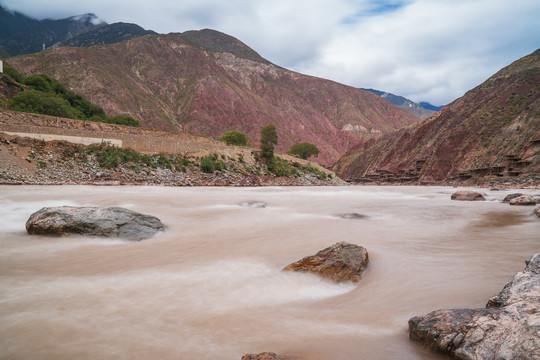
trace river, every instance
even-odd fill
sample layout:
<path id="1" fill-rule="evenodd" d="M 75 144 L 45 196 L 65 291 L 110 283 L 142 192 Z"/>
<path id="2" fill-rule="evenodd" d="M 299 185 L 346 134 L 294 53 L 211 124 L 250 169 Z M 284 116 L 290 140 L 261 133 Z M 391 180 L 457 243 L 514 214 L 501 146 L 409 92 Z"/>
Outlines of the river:
<path id="1" fill-rule="evenodd" d="M 533 207 L 510 206 L 499 201 L 512 191 L 486 191 L 488 202 L 450 201 L 450 196 L 456 189 L 444 187 L 319 187 L 211 188 L 52 186 L 0 186 L 0 358 L 5 359 L 185 359 L 240 360 L 243 354 L 267 351 L 294 356 L 301 360 L 408 359 L 445 359 L 408 340 L 408 318 L 442 308 L 484 307 L 489 297 L 498 293 L 514 273 L 523 270 L 527 258 L 540 251 L 540 219 L 530 215 Z M 60 238 L 26 235 L 25 224 L 30 214 L 42 207 L 63 205 L 86 206 L 120 206 L 159 217 L 169 230 L 150 239 L 136 242 L 75 236 Z M 280 272 L 284 266 L 342 240 L 366 247 L 372 262 L 359 284 L 335 284 L 310 274 Z M 263 209 L 241 205 L 249 201 L 264 201 L 269 205 Z M 343 218 L 338 215 L 360 213 L 366 218 Z M 538 194 L 538 190 L 520 190 L 525 193 Z"/>

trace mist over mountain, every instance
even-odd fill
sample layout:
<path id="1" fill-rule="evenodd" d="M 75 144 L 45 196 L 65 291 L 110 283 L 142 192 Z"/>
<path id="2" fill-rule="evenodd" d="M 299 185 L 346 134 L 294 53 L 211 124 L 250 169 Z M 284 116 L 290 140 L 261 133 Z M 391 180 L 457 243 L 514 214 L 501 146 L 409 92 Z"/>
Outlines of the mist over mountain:
<path id="1" fill-rule="evenodd" d="M 50 48 L 62 46 L 89 46 L 99 44 L 107 44 L 127 40 L 154 32 L 148 31 L 137 25 L 133 24 L 118 23 L 109 25 L 94 14 L 88 14 L 73 16 L 64 19 L 54 20 L 47 19 L 43 20 L 37 20 L 17 12 L 11 12 L 0 5 L 0 45 L 6 57 L 39 52 Z"/>

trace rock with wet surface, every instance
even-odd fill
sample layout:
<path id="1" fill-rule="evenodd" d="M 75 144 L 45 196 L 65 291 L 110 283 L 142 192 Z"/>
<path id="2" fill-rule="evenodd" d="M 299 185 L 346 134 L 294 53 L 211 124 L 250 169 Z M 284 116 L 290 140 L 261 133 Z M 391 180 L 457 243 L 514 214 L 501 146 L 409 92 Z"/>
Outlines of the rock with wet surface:
<path id="1" fill-rule="evenodd" d="M 337 217 L 345 219 L 364 219 L 368 217 L 369 216 L 361 214 L 359 213 L 343 213 L 345 214 L 340 214 L 336 215 Z"/>
<path id="2" fill-rule="evenodd" d="M 319 251 L 316 255 L 309 256 L 287 266 L 282 270 L 286 271 L 311 272 L 333 280 L 337 282 L 343 282 L 347 281 L 358 282 L 369 264 L 369 260 L 367 250 L 363 247 L 353 244 L 345 242 L 341 242 Z"/>
<path id="3" fill-rule="evenodd" d="M 534 211 L 533 209 L 532 215 L 535 215 L 540 218 L 540 207 L 538 209 L 537 207 Z"/>
<path id="4" fill-rule="evenodd" d="M 499 294 L 489 299 L 486 308 L 476 309 L 464 309 L 438 310 L 423 316 L 414 317 L 409 320 L 410 339 L 424 343 L 436 351 L 448 354 L 456 358 L 470 360 L 506 359 L 511 360 L 540 359 L 540 254 L 536 254 L 526 262 L 525 270 L 514 275 Z"/>
<path id="5" fill-rule="evenodd" d="M 108 237 L 113 237 L 128 240 L 136 241 L 148 238 L 161 231 L 165 231 L 165 227 L 158 218 L 140 213 L 120 207 L 110 207 L 106 208 L 92 207 L 82 207 L 63 206 L 59 207 L 45 207 L 36 212 L 31 215 L 26 224 L 26 229 L 29 234 L 47 235 L 57 235 L 78 234 L 91 236 Z"/>
<path id="6" fill-rule="evenodd" d="M 513 193 L 508 195 L 503 199 L 504 204 L 509 202 L 513 199 L 523 195 L 522 193 Z"/>
<path id="7" fill-rule="evenodd" d="M 256 208 L 263 208 L 267 207 L 267 203 L 266 203 L 262 201 L 247 201 L 249 202 L 244 202 L 240 204 L 241 207 Z"/>
<path id="8" fill-rule="evenodd" d="M 291 358 L 273 353 L 274 352 L 262 352 L 264 353 L 254 354 L 247 354 L 243 356 L 241 360 L 292 360 Z"/>
<path id="9" fill-rule="evenodd" d="M 512 205 L 536 205 L 536 200 L 533 196 L 529 195 L 522 195 L 517 197 L 516 197 L 509 201 L 509 204 Z"/>
<path id="10" fill-rule="evenodd" d="M 478 192 L 466 190 L 459 190 L 457 191 L 451 195 L 451 200 L 470 201 L 484 201 L 485 199 L 484 195 Z"/>

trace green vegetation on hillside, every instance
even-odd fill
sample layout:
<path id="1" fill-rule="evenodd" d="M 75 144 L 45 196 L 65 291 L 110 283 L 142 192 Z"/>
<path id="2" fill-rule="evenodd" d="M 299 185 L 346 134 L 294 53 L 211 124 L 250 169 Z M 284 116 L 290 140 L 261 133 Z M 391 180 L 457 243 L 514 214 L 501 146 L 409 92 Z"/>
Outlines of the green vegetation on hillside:
<path id="1" fill-rule="evenodd" d="M 287 154 L 304 159 L 306 159 L 310 157 L 311 156 L 317 156 L 319 152 L 319 149 L 313 144 L 307 142 L 303 142 L 301 143 L 297 143 L 293 144 Z"/>
<path id="2" fill-rule="evenodd" d="M 248 140 L 246 134 L 242 132 L 238 131 L 228 131 L 223 134 L 220 140 L 228 145 L 247 146 L 248 144 Z"/>
<path id="3" fill-rule="evenodd" d="M 267 124 L 260 129 L 260 133 L 261 137 L 260 140 L 261 154 L 261 158 L 264 163 L 269 164 L 271 163 L 274 157 L 274 145 L 277 145 L 278 137 L 276 127 L 274 124 Z"/>
<path id="4" fill-rule="evenodd" d="M 138 121 L 128 116 L 121 115 L 112 117 L 107 116 L 102 108 L 92 103 L 79 94 L 68 89 L 57 80 L 44 74 L 36 74 L 25 77 L 12 67 L 6 65 L 1 79 L 8 87 L 17 88 L 17 94 L 12 97 L 7 103 L 7 107 L 11 110 L 84 120 L 139 127 Z"/>

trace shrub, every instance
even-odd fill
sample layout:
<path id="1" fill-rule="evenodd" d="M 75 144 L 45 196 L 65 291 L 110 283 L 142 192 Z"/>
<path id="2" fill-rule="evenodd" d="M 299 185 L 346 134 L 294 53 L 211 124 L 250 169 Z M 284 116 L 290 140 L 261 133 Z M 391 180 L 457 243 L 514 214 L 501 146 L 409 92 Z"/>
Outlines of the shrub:
<path id="1" fill-rule="evenodd" d="M 268 163 L 267 167 L 269 172 L 273 173 L 277 176 L 281 176 L 285 177 L 299 175 L 298 171 L 293 167 L 286 161 L 278 157 L 274 157 L 271 162 Z"/>
<path id="2" fill-rule="evenodd" d="M 215 166 L 215 170 L 220 171 L 222 171 L 226 169 L 226 166 L 224 162 L 220 160 L 214 162 Z"/>
<path id="3" fill-rule="evenodd" d="M 210 157 L 202 157 L 201 159 L 200 166 L 201 170 L 206 173 L 213 173 L 215 170 L 215 165 L 213 159 Z"/>
<path id="4" fill-rule="evenodd" d="M 287 154 L 304 159 L 306 159 L 310 157 L 310 156 L 314 156 L 318 155 L 319 151 L 319 149 L 313 144 L 306 142 L 302 142 L 304 143 L 297 143 L 291 146 L 290 150 L 287 153 Z"/>
<path id="5" fill-rule="evenodd" d="M 71 118 L 77 119 L 83 116 L 80 112 L 70 106 L 69 102 L 55 94 L 42 92 L 34 90 L 21 92 L 14 96 L 8 104 L 8 108 L 12 110 L 55 116 Z"/>
<path id="6" fill-rule="evenodd" d="M 247 146 L 247 137 L 245 133 L 237 131 L 228 131 L 223 134 L 220 140 L 228 145 Z"/>
<path id="7" fill-rule="evenodd" d="M 320 180 L 324 180 L 327 179 L 328 175 L 326 173 L 311 165 L 309 165 L 306 169 L 306 170 L 315 174 Z"/>
<path id="8" fill-rule="evenodd" d="M 23 83 L 24 79 L 24 76 L 21 74 L 14 68 L 8 65 L 4 64 L 3 71 L 5 75 L 8 75 L 13 79 L 19 83 Z"/>
<path id="9" fill-rule="evenodd" d="M 58 93 L 65 99 L 69 102 L 71 106 L 79 111 L 84 114 L 84 119 L 91 119 L 95 117 L 100 118 L 105 118 L 106 114 L 102 108 L 92 103 L 80 95 L 70 90 L 66 89 L 62 86 Z"/>
<path id="10" fill-rule="evenodd" d="M 31 75 L 27 77 L 23 80 L 23 83 L 28 86 L 32 89 L 48 93 L 54 92 L 56 93 L 59 88 L 63 87 L 57 80 L 53 79 L 48 76 L 44 74 L 34 74 L 36 75 Z"/>

